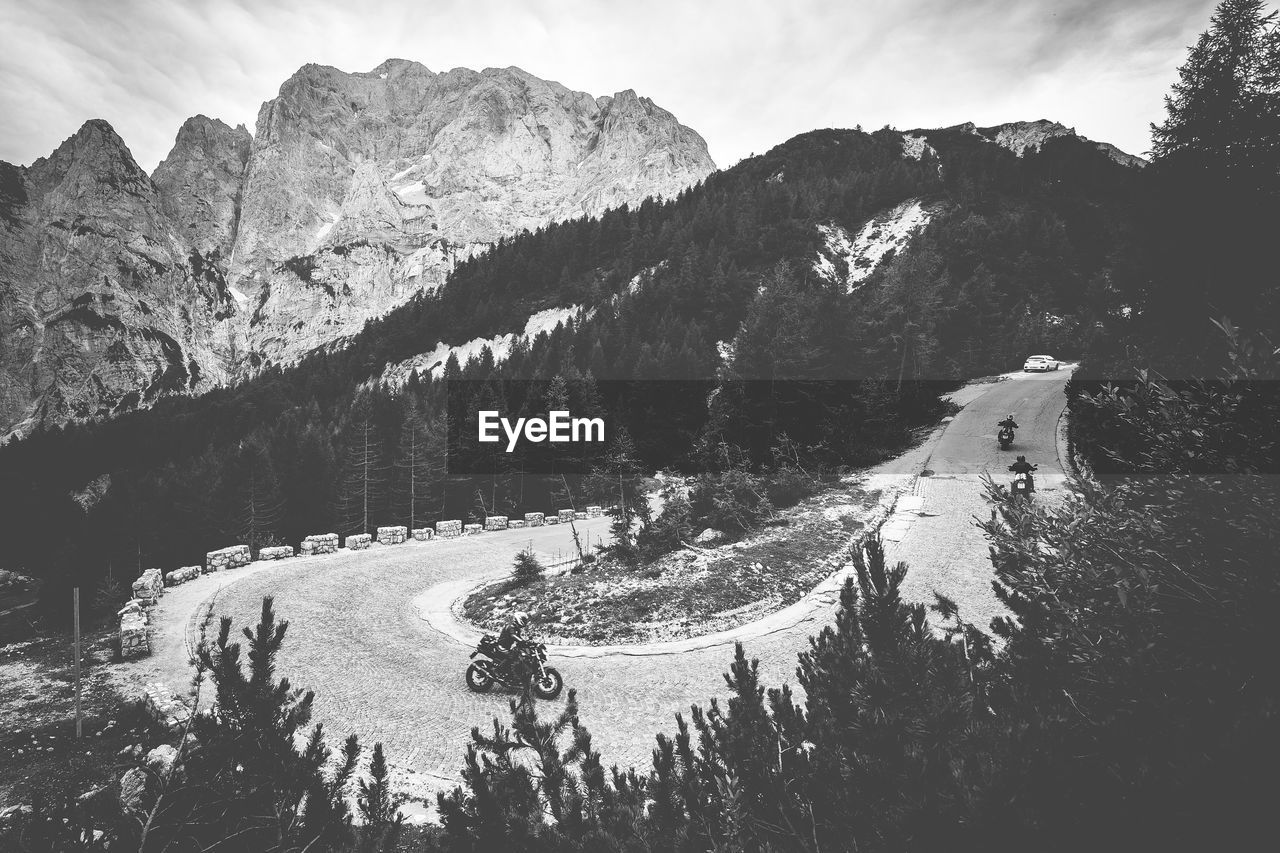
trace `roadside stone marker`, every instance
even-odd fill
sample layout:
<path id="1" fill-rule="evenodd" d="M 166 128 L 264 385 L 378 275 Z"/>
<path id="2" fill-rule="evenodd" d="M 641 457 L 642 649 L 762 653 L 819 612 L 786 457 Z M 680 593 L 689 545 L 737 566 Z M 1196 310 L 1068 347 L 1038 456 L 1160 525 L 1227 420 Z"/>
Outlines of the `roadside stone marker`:
<path id="1" fill-rule="evenodd" d="M 199 566 L 189 566 L 174 570 L 165 575 L 165 580 L 168 586 L 176 586 L 199 577 L 202 573 L 202 568 Z"/>
<path id="2" fill-rule="evenodd" d="M 558 513 L 558 518 L 560 522 L 568 522 L 574 520 L 576 516 L 575 512 L 571 509 L 561 509 Z"/>
<path id="3" fill-rule="evenodd" d="M 413 539 L 417 541 L 427 541 L 432 539 L 433 531 L 429 528 L 414 528 L 412 532 Z"/>
<path id="4" fill-rule="evenodd" d="M 594 505 L 586 507 L 586 513 L 588 518 L 594 518 L 601 517 L 603 512 L 601 507 L 597 505 Z"/>
<path id="5" fill-rule="evenodd" d="M 508 516 L 502 516 L 494 515 L 492 516 L 487 516 L 484 523 L 484 529 L 488 531 L 502 530 L 508 528 Z"/>
<path id="6" fill-rule="evenodd" d="M 302 542 L 300 548 L 300 555 L 304 556 L 334 553 L 338 550 L 339 538 L 336 533 L 327 533 L 307 536 Z"/>
<path id="7" fill-rule="evenodd" d="M 365 550 L 370 547 L 372 539 L 371 534 L 358 534 L 348 535 L 345 540 L 346 548 L 352 551 L 361 550 Z"/>
<path id="8" fill-rule="evenodd" d="M 145 571 L 132 585 L 132 590 L 134 598 L 142 603 L 143 607 L 154 606 L 163 593 L 164 583 L 160 569 L 153 568 Z"/>
<path id="9" fill-rule="evenodd" d="M 461 535 L 463 531 L 462 520 L 448 520 L 446 521 L 438 521 L 436 524 L 436 535 L 443 537 L 455 537 Z"/>
<path id="10" fill-rule="evenodd" d="M 481 533 L 483 529 L 481 524 L 466 524 L 463 529 L 464 535 L 475 535 Z"/>
<path id="11" fill-rule="evenodd" d="M 147 618 L 139 600 L 135 599 L 127 603 L 118 613 L 120 621 L 119 631 L 122 657 L 126 659 L 145 653 L 150 654 L 150 648 Z"/>
<path id="12" fill-rule="evenodd" d="M 179 730 L 189 720 L 190 712 L 186 705 L 177 698 L 165 684 L 157 682 L 147 684 L 145 691 L 145 707 L 149 716 L 158 723 L 173 731 Z"/>
<path id="13" fill-rule="evenodd" d="M 252 561 L 250 550 L 247 545 L 238 545 L 206 553 L 206 572 L 213 572 L 237 568 L 246 565 Z"/>
<path id="14" fill-rule="evenodd" d="M 545 517 L 543 513 L 532 512 L 524 514 L 524 521 L 526 526 L 533 527 L 543 526 Z"/>
<path id="15" fill-rule="evenodd" d="M 520 519 L 509 520 L 508 527 L 510 529 L 517 529 L 526 527 L 526 522 Z"/>
<path id="16" fill-rule="evenodd" d="M 274 546 L 261 548 L 259 552 L 259 560 L 275 560 L 291 558 L 295 556 L 292 546 L 285 545 L 283 546 Z"/>
<path id="17" fill-rule="evenodd" d="M 382 544 L 387 545 L 392 545 L 404 543 L 408 537 L 408 530 L 406 526 L 386 526 L 377 528 L 377 541 Z"/>

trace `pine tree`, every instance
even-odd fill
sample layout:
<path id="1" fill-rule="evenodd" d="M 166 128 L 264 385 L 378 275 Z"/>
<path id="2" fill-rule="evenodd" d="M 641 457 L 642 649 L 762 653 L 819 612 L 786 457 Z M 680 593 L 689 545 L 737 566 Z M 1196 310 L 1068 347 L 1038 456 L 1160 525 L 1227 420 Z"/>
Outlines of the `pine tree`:
<path id="1" fill-rule="evenodd" d="M 375 424 L 369 400 L 363 397 L 355 405 L 345 439 L 343 474 L 339 494 L 339 518 L 344 532 L 349 534 L 367 532 L 373 529 L 387 497 L 388 473 L 383 446 Z"/>
<path id="2" fill-rule="evenodd" d="M 443 470 L 443 450 L 440 424 L 427 421 L 424 417 L 416 396 L 412 393 L 405 393 L 398 454 L 395 465 L 397 470 L 396 513 L 410 529 L 423 526 L 429 507 L 435 504 L 428 501 Z"/>
<path id="3" fill-rule="evenodd" d="M 394 850 L 404 825 L 399 809 L 408 800 L 393 789 L 381 743 L 375 743 L 370 765 L 369 780 L 360 779 L 359 784 L 360 793 L 357 799 L 357 806 L 363 821 L 360 849 L 363 853 Z"/>
<path id="4" fill-rule="evenodd" d="M 360 747 L 354 734 L 345 740 L 338 761 L 332 766 L 319 724 L 308 730 L 314 693 L 293 688 L 287 678 L 276 678 L 276 663 L 289 623 L 276 620 L 271 597 L 263 598 L 260 621 L 254 629 L 242 629 L 247 645 L 247 670 L 240 643 L 231 641 L 231 618 L 223 617 L 215 640 L 201 640 L 195 656 L 200 682 L 211 682 L 216 696 L 208 712 L 192 716 L 189 737 L 182 740 L 171 768 L 150 781 L 142 818 L 123 823 L 112 846 L 150 852 L 174 849 L 301 850 L 341 849 L 352 840 L 352 821 L 345 790 L 358 760 Z"/>
<path id="5" fill-rule="evenodd" d="M 279 526 L 285 508 L 279 481 L 266 448 L 260 441 L 252 440 L 241 444 L 234 455 L 229 474 L 235 494 L 233 532 L 238 542 L 249 545 L 255 556 L 260 548 L 278 542 Z"/>
<path id="6" fill-rule="evenodd" d="M 1221 163 L 1231 170 L 1246 169 L 1256 178 L 1275 184 L 1277 155 L 1280 151 L 1280 34 L 1276 12 L 1264 13 L 1265 0 L 1223 0 L 1213 15 L 1210 28 L 1202 34 L 1179 70 L 1179 79 L 1165 100 L 1167 117 L 1163 123 L 1152 126 L 1154 154 L 1162 159 L 1184 153 Z"/>

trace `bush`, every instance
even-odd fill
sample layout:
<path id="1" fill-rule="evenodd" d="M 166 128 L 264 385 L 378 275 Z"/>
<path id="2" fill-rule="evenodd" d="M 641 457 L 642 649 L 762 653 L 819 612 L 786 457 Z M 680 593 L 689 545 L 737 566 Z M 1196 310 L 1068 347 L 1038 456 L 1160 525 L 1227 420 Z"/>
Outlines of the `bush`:
<path id="1" fill-rule="evenodd" d="M 735 467 L 718 474 L 704 474 L 699 476 L 690 494 L 690 504 L 698 526 L 709 526 L 734 537 L 739 537 L 762 522 L 772 514 L 773 508 L 767 494 L 767 483 L 763 477 L 744 468 Z"/>
<path id="2" fill-rule="evenodd" d="M 522 583 L 530 583 L 540 579 L 544 576 L 545 570 L 535 554 L 530 543 L 527 547 L 518 553 L 514 561 L 513 576 Z"/>
<path id="3" fill-rule="evenodd" d="M 655 560 L 664 555 L 680 548 L 682 544 L 694 535 L 692 511 L 689 500 L 674 487 L 668 487 L 664 492 L 665 503 L 662 512 L 641 531 L 637 537 L 637 544 L 642 559 L 647 562 Z"/>

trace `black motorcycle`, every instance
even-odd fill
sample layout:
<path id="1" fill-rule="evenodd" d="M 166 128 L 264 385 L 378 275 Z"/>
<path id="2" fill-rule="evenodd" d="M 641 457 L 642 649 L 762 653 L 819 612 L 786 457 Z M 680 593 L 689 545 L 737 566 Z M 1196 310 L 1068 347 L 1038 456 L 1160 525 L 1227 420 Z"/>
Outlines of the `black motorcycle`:
<path id="1" fill-rule="evenodd" d="M 1030 471 L 1023 471 L 1015 472 L 1015 477 L 1011 485 L 1011 493 L 1016 496 L 1022 496 L 1029 497 L 1035 489 L 1034 482 L 1030 472 L 1038 470 L 1038 465 L 1030 465 Z M 1013 470 L 1013 466 L 1010 466 L 1010 470 Z"/>
<path id="2" fill-rule="evenodd" d="M 1011 448 L 1014 440 L 1014 430 L 1010 427 L 1006 426 L 1001 428 L 998 434 L 998 442 L 1001 450 L 1007 450 Z"/>
<path id="3" fill-rule="evenodd" d="M 556 669 L 546 665 L 547 658 L 545 644 L 533 641 L 525 641 L 518 643 L 504 655 L 498 648 L 497 639 L 492 635 L 484 635 L 477 648 L 471 655 L 473 661 L 466 670 L 466 681 L 468 688 L 477 693 L 486 693 L 499 683 L 522 690 L 528 685 L 539 699 L 552 700 L 559 696 L 563 688 L 563 679 Z"/>

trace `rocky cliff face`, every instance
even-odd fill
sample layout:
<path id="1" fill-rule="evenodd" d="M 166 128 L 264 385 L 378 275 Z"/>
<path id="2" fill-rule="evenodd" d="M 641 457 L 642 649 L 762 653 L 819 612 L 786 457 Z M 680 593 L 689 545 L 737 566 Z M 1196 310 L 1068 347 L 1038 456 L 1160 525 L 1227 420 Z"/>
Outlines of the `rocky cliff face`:
<path id="1" fill-rule="evenodd" d="M 179 130 L 173 149 L 152 174 L 164 211 L 197 252 L 216 263 L 228 258 L 234 243 L 240 208 L 240 197 L 251 146 L 252 138 L 243 125 L 232 128 L 220 121 L 200 115 L 188 119 Z"/>
<path id="2" fill-rule="evenodd" d="M 255 134 L 200 115 L 184 123 L 168 156 L 148 178 L 106 122 L 91 121 L 52 155 L 25 168 L 0 162 L 0 437 L 42 423 L 113 413 L 171 392 L 198 392 L 269 363 L 290 363 L 318 346 L 332 345 L 420 291 L 438 286 L 458 262 L 510 234 L 655 195 L 673 196 L 714 169 L 702 139 L 663 109 L 629 91 L 599 99 L 512 68 L 434 72 L 415 62 L 389 60 L 366 74 L 313 65 L 302 67 L 260 111 Z"/>
<path id="3" fill-rule="evenodd" d="M 34 425 L 105 414 L 172 392 L 199 392 L 227 378 L 218 352 L 226 347 L 217 316 L 228 306 L 219 274 L 191 256 L 191 247 L 164 212 L 159 191 L 106 121 L 90 121 L 53 153 L 25 168 L 0 163 L 4 188 L 0 228 L 0 437 Z"/>
<path id="4" fill-rule="evenodd" d="M 1008 149 L 1021 158 L 1027 151 L 1038 151 L 1045 141 L 1057 137 L 1071 136 L 1090 142 L 1121 165 L 1140 168 L 1146 165 L 1146 160 L 1122 151 L 1109 143 L 1094 142 L 1078 134 L 1075 129 L 1047 119 L 1028 122 L 1013 122 L 989 128 L 977 128 L 970 124 L 964 126 L 972 132 Z"/>
<path id="5" fill-rule="evenodd" d="M 293 361 L 310 350 L 359 330 L 366 319 L 386 312 L 422 289 L 438 286 L 456 262 L 504 236 L 655 195 L 671 196 L 707 175 L 714 167 L 702 139 L 663 109 L 630 91 L 599 99 L 529 75 L 519 69 L 454 70 L 438 74 L 415 62 L 391 59 L 370 72 L 353 74 L 322 66 L 306 65 L 260 110 L 228 283 L 245 298 L 240 333 L 254 366 Z"/>

